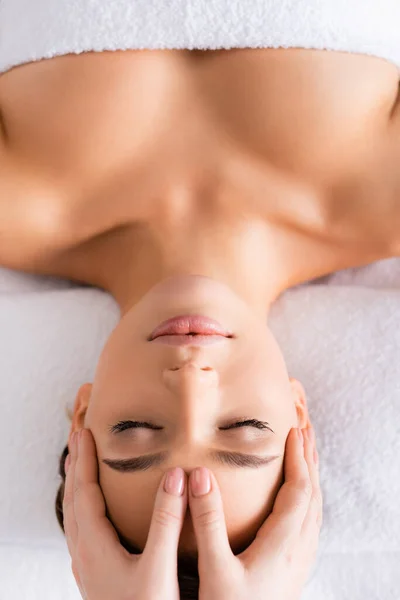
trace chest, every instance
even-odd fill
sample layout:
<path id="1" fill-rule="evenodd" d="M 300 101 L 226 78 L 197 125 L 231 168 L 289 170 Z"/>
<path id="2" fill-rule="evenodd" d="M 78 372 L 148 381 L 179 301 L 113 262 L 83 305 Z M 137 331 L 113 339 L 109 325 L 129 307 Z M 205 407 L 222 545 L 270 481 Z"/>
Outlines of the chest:
<path id="1" fill-rule="evenodd" d="M 385 61 L 363 55 L 295 49 L 234 49 L 227 51 L 133 51 L 69 55 L 12 69 L 0 78 L 0 103 L 14 157 L 34 176 L 30 189 L 25 187 L 25 200 L 28 212 L 53 215 L 52 231 L 60 231 L 53 258 L 47 245 L 47 261 L 56 260 L 61 248 L 68 249 L 109 232 L 142 221 L 177 226 L 198 213 L 200 222 L 232 212 L 292 220 L 318 229 L 331 212 L 335 197 L 326 192 L 370 159 L 376 139 L 383 128 L 397 95 L 398 77 L 396 68 Z M 348 212 L 355 227 L 359 208 Z"/>

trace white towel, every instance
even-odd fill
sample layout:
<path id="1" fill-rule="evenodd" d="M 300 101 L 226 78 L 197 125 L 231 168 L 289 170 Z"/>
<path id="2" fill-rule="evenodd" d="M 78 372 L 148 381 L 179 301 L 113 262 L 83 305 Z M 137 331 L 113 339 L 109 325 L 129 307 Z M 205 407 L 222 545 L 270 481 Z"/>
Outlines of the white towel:
<path id="1" fill-rule="evenodd" d="M 269 324 L 283 350 L 290 374 L 302 382 L 307 393 L 311 419 L 315 425 L 321 464 L 320 473 L 325 505 L 324 521 L 317 562 L 300 600 L 400 600 L 400 259 L 390 259 L 357 269 L 342 271 L 287 290 L 271 308 Z M 66 543 L 56 520 L 54 502 L 60 479 L 57 474 L 59 456 L 66 443 L 70 425 L 64 407 L 72 408 L 79 385 L 92 381 L 99 356 L 110 333 L 119 320 L 118 304 L 105 292 L 54 278 L 38 277 L 0 268 L 0 600 L 78 600 L 80 596 L 72 576 Z"/>
<path id="2" fill-rule="evenodd" d="M 65 54 L 107 50 L 187 48 L 278 47 L 299 47 L 363 53 L 387 59 L 400 69 L 400 0 L 394 0 L 67 0 L 0 0 L 0 73 L 20 64 Z"/>

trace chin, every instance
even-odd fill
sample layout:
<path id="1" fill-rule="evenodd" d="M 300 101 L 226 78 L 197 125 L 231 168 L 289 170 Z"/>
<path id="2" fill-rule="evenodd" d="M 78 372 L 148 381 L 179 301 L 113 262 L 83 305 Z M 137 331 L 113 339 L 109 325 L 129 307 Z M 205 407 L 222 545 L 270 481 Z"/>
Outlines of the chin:
<path id="1" fill-rule="evenodd" d="M 231 297 L 232 291 L 224 282 L 208 276 L 197 274 L 180 274 L 171 276 L 154 285 L 152 292 L 170 295 L 175 303 L 178 295 L 178 305 L 181 306 L 187 302 L 188 310 L 194 304 L 200 306 L 204 305 L 209 307 L 210 301 L 210 296 L 216 295 L 221 296 L 225 301 L 225 296 Z M 178 310 L 185 310 L 182 307 Z"/>

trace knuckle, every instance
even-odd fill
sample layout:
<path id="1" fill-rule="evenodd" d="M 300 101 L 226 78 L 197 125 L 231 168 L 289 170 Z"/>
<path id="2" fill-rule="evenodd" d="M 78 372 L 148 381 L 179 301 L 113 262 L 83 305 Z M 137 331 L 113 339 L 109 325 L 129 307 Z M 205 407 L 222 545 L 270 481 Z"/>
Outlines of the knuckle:
<path id="1" fill-rule="evenodd" d="M 216 509 L 207 509 L 200 512 L 196 517 L 196 521 L 201 529 L 214 530 L 218 528 L 220 524 L 220 520 L 219 513 Z"/>
<path id="2" fill-rule="evenodd" d="M 88 544 L 83 543 L 78 540 L 76 551 L 77 561 L 80 566 L 84 572 L 90 570 L 93 564 L 93 555 Z"/>
<path id="3" fill-rule="evenodd" d="M 314 494 L 312 494 L 310 502 L 311 506 L 311 509 L 316 512 L 318 512 L 320 507 L 318 496 Z"/>
<path id="4" fill-rule="evenodd" d="M 80 498 L 82 495 L 83 491 L 83 487 L 78 480 L 74 483 L 73 492 L 73 498 L 76 499 Z"/>
<path id="5" fill-rule="evenodd" d="M 70 492 L 66 492 L 63 499 L 63 511 L 66 512 L 68 508 L 69 508 L 73 501 L 73 496 Z"/>
<path id="6" fill-rule="evenodd" d="M 154 521 L 159 525 L 165 527 L 169 527 L 173 524 L 180 525 L 181 521 L 180 516 L 165 508 L 160 507 L 155 509 L 153 515 Z"/>
<path id="7" fill-rule="evenodd" d="M 320 529 L 322 524 L 322 512 L 320 504 L 317 497 L 313 496 L 311 499 L 311 503 L 310 510 L 311 510 L 313 515 L 318 529 Z"/>
<path id="8" fill-rule="evenodd" d="M 296 490 L 300 500 L 310 500 L 310 498 L 312 494 L 312 488 L 311 481 L 306 478 L 302 478 L 296 485 Z"/>
<path id="9" fill-rule="evenodd" d="M 290 571 L 293 565 L 294 567 L 295 559 L 295 555 L 292 547 L 288 545 L 284 545 L 280 550 L 280 555 L 286 566 Z"/>

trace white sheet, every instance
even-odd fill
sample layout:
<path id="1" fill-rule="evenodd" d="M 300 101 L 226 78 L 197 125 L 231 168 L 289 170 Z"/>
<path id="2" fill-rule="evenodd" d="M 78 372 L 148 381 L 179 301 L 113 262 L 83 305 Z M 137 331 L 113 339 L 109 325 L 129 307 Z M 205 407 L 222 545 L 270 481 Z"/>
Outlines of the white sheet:
<path id="1" fill-rule="evenodd" d="M 362 268 L 343 271 L 288 290 L 272 307 L 270 325 L 284 351 L 290 374 L 301 380 L 306 390 L 312 419 L 316 428 L 321 465 L 321 479 L 325 502 L 325 513 L 317 564 L 301 600 L 400 600 L 400 588 L 400 259 L 390 259 Z M 69 427 L 64 407 L 72 407 L 78 387 L 86 381 L 92 381 L 97 361 L 107 337 L 119 320 L 119 309 L 112 297 L 98 289 L 78 286 L 65 280 L 37 277 L 0 268 L 0 483 L 0 600 L 73 600 L 81 598 L 70 570 L 70 558 L 55 516 L 54 501 L 59 482 L 57 473 L 59 456 L 66 443 Z"/>
<path id="2" fill-rule="evenodd" d="M 396 0 L 271 0 L 73 0 L 66 1 L 58 0 L 0 0 L 0 73 L 20 64 L 64 54 L 106 50 L 186 48 L 299 47 L 363 53 L 387 59 L 400 68 L 400 2 Z"/>

